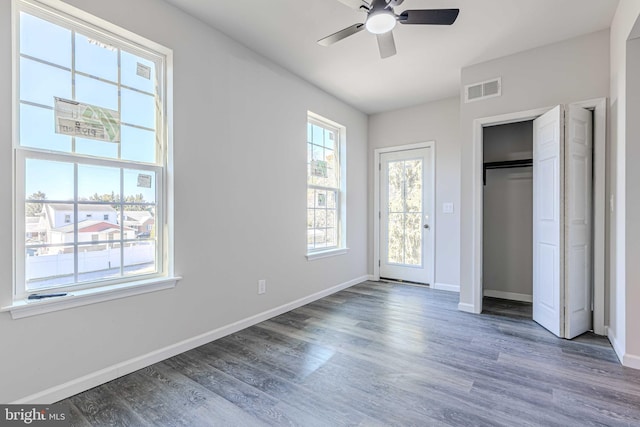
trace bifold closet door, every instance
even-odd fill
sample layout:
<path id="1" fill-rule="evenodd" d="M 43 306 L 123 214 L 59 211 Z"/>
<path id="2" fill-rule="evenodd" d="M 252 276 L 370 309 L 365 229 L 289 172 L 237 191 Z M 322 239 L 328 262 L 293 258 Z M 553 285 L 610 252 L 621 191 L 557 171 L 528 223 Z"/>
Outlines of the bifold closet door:
<path id="1" fill-rule="evenodd" d="M 592 259 L 591 248 L 592 138 L 592 127 L 591 112 L 581 108 L 572 106 L 567 109 L 565 126 L 565 109 L 561 106 L 557 106 L 534 121 L 533 176 L 533 319 L 541 325 L 559 337 L 572 338 L 591 329 L 591 301 Z"/>

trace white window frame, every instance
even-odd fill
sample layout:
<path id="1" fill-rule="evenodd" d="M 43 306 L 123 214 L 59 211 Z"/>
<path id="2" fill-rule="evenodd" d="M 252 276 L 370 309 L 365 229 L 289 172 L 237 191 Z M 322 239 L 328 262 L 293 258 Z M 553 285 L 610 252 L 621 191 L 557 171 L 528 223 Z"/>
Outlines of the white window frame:
<path id="1" fill-rule="evenodd" d="M 0 308 L 0 311 L 10 311 L 13 318 L 19 318 L 174 287 L 180 278 L 174 275 L 173 258 L 173 217 L 172 102 L 172 86 L 171 71 L 173 63 L 172 50 L 119 27 L 58 0 L 13 0 L 12 6 L 13 32 L 13 144 L 14 231 L 13 236 L 14 258 L 13 285 L 13 304 Z M 19 92 L 20 66 L 19 36 L 20 32 L 20 15 L 22 11 L 56 24 L 123 48 L 157 64 L 158 89 L 161 107 L 160 116 L 163 122 L 155 126 L 162 142 L 157 149 L 157 161 L 153 163 L 143 163 L 117 159 L 107 159 L 91 157 L 75 153 L 56 152 L 40 149 L 20 146 L 19 136 L 20 122 L 20 96 Z M 78 283 L 44 291 L 66 293 L 66 296 L 39 300 L 28 300 L 25 276 L 25 229 L 25 170 L 26 158 L 64 161 L 73 163 L 150 171 L 156 174 L 156 257 L 157 273 L 99 281 Z"/>
<path id="2" fill-rule="evenodd" d="M 307 111 L 307 128 L 310 123 L 334 131 L 337 138 L 336 147 L 339 171 L 338 170 L 339 187 L 328 187 L 310 184 L 308 181 L 308 171 L 305 177 L 307 181 L 307 190 L 314 189 L 337 191 L 339 196 L 336 198 L 337 216 L 337 239 L 336 246 L 311 249 L 307 248 L 306 256 L 309 261 L 348 253 L 347 241 L 346 222 L 346 163 L 346 127 L 338 123 L 310 111 Z M 305 210 L 305 219 L 308 214 L 308 206 Z M 307 151 L 309 144 L 307 140 L 305 144 Z M 307 201 L 307 195 L 305 192 L 305 201 Z M 308 159 L 308 150 L 306 156 Z"/>

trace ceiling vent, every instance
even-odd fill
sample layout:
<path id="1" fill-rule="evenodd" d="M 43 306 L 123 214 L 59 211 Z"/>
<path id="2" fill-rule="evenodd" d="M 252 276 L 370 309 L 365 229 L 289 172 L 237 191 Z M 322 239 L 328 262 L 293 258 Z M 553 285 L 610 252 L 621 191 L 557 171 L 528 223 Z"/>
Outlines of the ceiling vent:
<path id="1" fill-rule="evenodd" d="M 494 97 L 501 96 L 501 78 L 497 78 L 490 80 L 465 86 L 465 103 L 481 100 Z"/>

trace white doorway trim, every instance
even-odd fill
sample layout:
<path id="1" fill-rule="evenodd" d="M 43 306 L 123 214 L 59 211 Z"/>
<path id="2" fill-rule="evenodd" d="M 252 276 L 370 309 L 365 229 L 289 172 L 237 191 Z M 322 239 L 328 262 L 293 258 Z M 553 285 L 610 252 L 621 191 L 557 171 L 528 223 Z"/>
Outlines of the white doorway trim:
<path id="1" fill-rule="evenodd" d="M 593 325 L 595 334 L 606 335 L 604 320 L 605 304 L 605 205 L 605 197 L 606 161 L 605 157 L 606 143 L 606 98 L 599 98 L 571 104 L 594 111 L 594 155 L 593 159 L 594 185 L 594 243 L 594 314 Z M 483 188 L 483 127 L 532 120 L 549 111 L 553 106 L 535 109 L 476 119 L 473 123 L 472 168 L 473 183 L 472 188 L 472 274 L 471 279 L 472 305 L 460 303 L 457 309 L 478 314 L 482 312 L 483 287 L 482 280 Z"/>
<path id="2" fill-rule="evenodd" d="M 418 143 L 375 149 L 374 154 L 374 232 L 373 245 L 374 249 L 373 264 L 373 275 L 372 280 L 376 281 L 380 280 L 380 185 L 380 156 L 384 153 L 424 148 L 431 148 L 432 152 L 429 168 L 431 175 L 432 188 L 430 190 L 431 198 L 430 202 L 433 209 L 431 223 L 434 245 L 435 247 L 436 231 L 437 211 L 435 203 L 435 190 L 436 186 L 435 177 L 435 158 L 436 154 L 435 147 L 435 141 L 427 141 Z M 433 287 L 435 282 L 435 250 L 431 250 L 428 259 L 425 260 L 427 266 L 433 273 L 433 283 L 429 284 Z"/>

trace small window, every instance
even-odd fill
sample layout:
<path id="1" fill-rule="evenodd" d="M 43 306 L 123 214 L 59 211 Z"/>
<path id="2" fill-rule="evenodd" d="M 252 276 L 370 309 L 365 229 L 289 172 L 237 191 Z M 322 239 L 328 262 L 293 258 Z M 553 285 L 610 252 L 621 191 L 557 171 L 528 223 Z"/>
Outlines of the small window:
<path id="1" fill-rule="evenodd" d="M 109 220 L 109 216 L 108 214 L 104 214 L 103 218 L 106 222 L 107 221 Z"/>
<path id="2" fill-rule="evenodd" d="M 86 218 L 92 218 L 92 214 L 86 214 Z"/>
<path id="3" fill-rule="evenodd" d="M 307 129 L 307 247 L 308 253 L 345 247 L 344 225 L 344 170 L 342 155 L 341 143 L 344 138 L 344 128 L 314 114 L 310 113 L 308 118 Z"/>
<path id="4" fill-rule="evenodd" d="M 65 214 L 65 217 L 64 222 L 66 223 L 70 223 L 71 221 L 71 215 L 69 214 Z"/>

